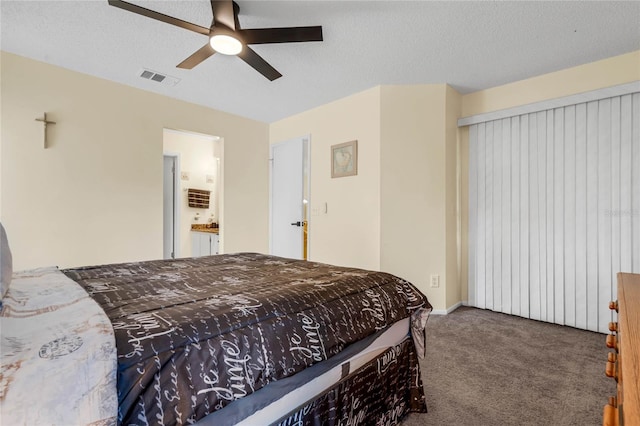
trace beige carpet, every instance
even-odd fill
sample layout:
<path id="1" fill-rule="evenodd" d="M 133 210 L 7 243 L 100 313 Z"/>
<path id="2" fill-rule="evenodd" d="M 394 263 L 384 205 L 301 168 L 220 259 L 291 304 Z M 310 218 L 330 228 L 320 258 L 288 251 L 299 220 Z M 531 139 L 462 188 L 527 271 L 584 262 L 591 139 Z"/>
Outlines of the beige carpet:
<path id="1" fill-rule="evenodd" d="M 604 375 L 606 359 L 605 335 L 473 308 L 462 307 L 447 316 L 431 316 L 427 327 L 428 347 L 426 356 L 421 365 L 429 413 L 423 414 L 411 414 L 403 421 L 402 426 L 433 425 L 602 425 L 602 408 L 609 397 L 615 394 L 615 381 Z"/>

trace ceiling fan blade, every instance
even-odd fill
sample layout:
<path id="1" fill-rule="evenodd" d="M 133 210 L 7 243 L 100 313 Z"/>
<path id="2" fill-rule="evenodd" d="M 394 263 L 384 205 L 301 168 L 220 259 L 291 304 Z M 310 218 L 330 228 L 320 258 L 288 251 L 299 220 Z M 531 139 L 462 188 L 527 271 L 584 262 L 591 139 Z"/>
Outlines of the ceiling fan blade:
<path id="1" fill-rule="evenodd" d="M 237 31 L 241 36 L 243 40 L 246 44 L 288 43 L 293 42 L 323 41 L 322 30 L 322 26 L 309 26 L 305 27 L 274 28 L 246 29 Z"/>
<path id="2" fill-rule="evenodd" d="M 192 69 L 203 61 L 211 56 L 217 52 L 213 49 L 208 42 L 203 47 L 199 49 L 179 64 L 178 63 L 177 68 L 188 69 Z"/>
<path id="3" fill-rule="evenodd" d="M 206 28 L 157 12 L 120 0 L 108 0 L 109 5 L 131 12 L 170 24 L 208 36 L 210 34 L 210 30 Z"/>
<path id="4" fill-rule="evenodd" d="M 210 0 L 211 5 L 213 13 L 213 20 L 212 27 L 219 23 L 233 30 L 237 27 L 235 26 L 236 20 L 234 10 L 234 5 L 232 0 Z"/>
<path id="5" fill-rule="evenodd" d="M 268 79 L 272 81 L 282 76 L 278 71 L 265 61 L 265 60 L 249 47 L 245 45 L 242 50 L 242 51 L 238 56 L 248 64 Z"/>

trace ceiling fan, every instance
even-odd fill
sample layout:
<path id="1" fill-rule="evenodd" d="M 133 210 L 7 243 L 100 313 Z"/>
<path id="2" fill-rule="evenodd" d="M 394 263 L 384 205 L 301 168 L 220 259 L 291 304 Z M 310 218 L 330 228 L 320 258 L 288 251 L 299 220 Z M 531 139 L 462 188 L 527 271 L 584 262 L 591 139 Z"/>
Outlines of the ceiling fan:
<path id="1" fill-rule="evenodd" d="M 177 65 L 178 68 L 191 69 L 217 52 L 228 55 L 236 55 L 268 79 L 272 81 L 282 76 L 281 74 L 247 45 L 256 44 L 284 43 L 295 42 L 323 41 L 321 26 L 275 28 L 241 29 L 238 19 L 239 7 L 235 1 L 229 0 L 210 0 L 213 16 L 211 26 L 207 28 L 142 7 L 134 4 L 119 0 L 108 0 L 109 5 L 192 31 L 209 37 L 208 43 Z"/>

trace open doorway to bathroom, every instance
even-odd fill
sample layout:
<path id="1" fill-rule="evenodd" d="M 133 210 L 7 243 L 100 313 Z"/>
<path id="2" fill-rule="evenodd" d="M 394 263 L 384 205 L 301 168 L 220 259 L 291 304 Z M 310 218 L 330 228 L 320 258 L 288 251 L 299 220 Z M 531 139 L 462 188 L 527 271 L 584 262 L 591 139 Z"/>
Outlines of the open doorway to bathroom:
<path id="1" fill-rule="evenodd" d="M 223 141 L 221 137 L 193 132 L 164 128 L 163 135 L 163 249 L 164 258 L 192 257 L 196 255 L 193 251 L 193 236 L 191 230 L 198 227 L 217 227 L 219 231 L 219 242 L 218 253 L 223 251 L 222 205 L 223 199 L 222 195 L 223 189 L 222 174 L 223 162 Z M 208 195 L 206 203 L 189 203 L 189 192 L 198 192 Z"/>

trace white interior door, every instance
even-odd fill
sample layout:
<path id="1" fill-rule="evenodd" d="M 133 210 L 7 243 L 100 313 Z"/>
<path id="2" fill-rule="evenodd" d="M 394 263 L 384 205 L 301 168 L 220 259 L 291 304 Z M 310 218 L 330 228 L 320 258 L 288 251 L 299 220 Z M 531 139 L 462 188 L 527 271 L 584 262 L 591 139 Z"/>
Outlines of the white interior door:
<path id="1" fill-rule="evenodd" d="M 176 157 L 170 156 L 163 156 L 164 163 L 163 170 L 163 259 L 170 259 L 176 257 L 175 243 L 176 245 L 175 219 L 176 199 L 175 195 L 176 191 L 175 178 L 176 164 Z"/>
<path id="2" fill-rule="evenodd" d="M 305 139 L 296 139 L 272 145 L 271 152 L 271 254 L 288 258 L 303 259 L 304 255 L 303 246 L 303 231 L 304 213 L 303 208 L 304 186 L 304 149 Z"/>

